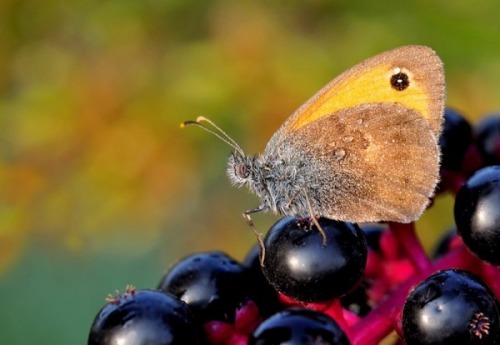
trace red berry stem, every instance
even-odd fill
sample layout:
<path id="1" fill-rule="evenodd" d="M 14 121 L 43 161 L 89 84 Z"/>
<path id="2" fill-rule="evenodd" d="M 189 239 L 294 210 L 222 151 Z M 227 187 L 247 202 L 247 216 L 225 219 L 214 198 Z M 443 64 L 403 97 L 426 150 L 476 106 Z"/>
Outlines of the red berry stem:
<path id="1" fill-rule="evenodd" d="M 222 321 L 208 321 L 203 326 L 204 335 L 207 340 L 209 344 L 224 344 L 228 342 L 231 336 L 234 332 L 234 328 L 233 325 Z"/>
<path id="2" fill-rule="evenodd" d="M 248 336 L 246 335 L 236 333 L 234 334 L 233 334 L 227 344 L 228 345 L 247 345 L 248 343 Z"/>
<path id="3" fill-rule="evenodd" d="M 348 339 L 349 339 L 353 338 L 352 337 L 351 331 L 350 333 L 351 328 L 345 318 L 344 315 L 343 306 L 342 308 L 341 302 L 339 298 L 335 298 L 324 312 L 324 313 L 328 315 L 335 320 L 342 329 L 346 335 Z"/>
<path id="4" fill-rule="evenodd" d="M 432 263 L 425 251 L 416 233 L 414 223 L 412 222 L 407 224 L 397 223 L 389 223 L 389 227 L 400 245 L 413 265 L 417 272 L 423 272 L 431 269 Z"/>
<path id="5" fill-rule="evenodd" d="M 479 169 L 483 166 L 483 160 L 479 151 L 476 144 L 472 143 L 467 150 L 464 156 L 460 170 L 465 176 L 469 176 Z"/>
<path id="6" fill-rule="evenodd" d="M 449 191 L 452 195 L 456 195 L 466 180 L 466 177 L 462 173 L 450 170 L 443 169 L 440 173 L 441 177 L 441 186 L 442 190 Z"/>
<path id="7" fill-rule="evenodd" d="M 423 270 L 418 272 L 403 283 L 391 294 L 367 315 L 351 327 L 350 334 L 351 345 L 373 345 L 377 344 L 389 334 L 393 330 L 408 294 L 413 287 L 428 276 L 439 270 L 450 268 L 457 268 L 470 269 L 470 255 L 465 247 L 461 246 L 443 256 L 434 263 Z"/>

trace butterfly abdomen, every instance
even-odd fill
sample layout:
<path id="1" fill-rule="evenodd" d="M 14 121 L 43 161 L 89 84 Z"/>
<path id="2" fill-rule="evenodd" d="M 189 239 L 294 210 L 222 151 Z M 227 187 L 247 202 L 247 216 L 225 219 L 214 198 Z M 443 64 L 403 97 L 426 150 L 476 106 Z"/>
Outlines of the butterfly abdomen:
<path id="1" fill-rule="evenodd" d="M 320 214 L 321 198 L 321 192 L 323 185 L 326 181 L 322 181 L 321 177 L 326 175 L 319 173 L 326 168 L 319 163 L 310 160 L 299 147 L 291 143 L 283 143 L 273 152 L 268 152 L 263 158 L 265 162 L 262 172 L 262 185 L 265 189 L 260 196 L 264 202 L 268 202 L 270 210 L 277 214 L 283 215 L 306 216 L 310 216 L 309 205 L 312 205 L 314 211 Z"/>

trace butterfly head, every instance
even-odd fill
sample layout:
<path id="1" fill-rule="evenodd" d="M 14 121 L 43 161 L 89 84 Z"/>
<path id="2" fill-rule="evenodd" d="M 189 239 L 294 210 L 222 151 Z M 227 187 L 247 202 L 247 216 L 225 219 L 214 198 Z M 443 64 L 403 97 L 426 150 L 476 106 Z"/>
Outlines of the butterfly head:
<path id="1" fill-rule="evenodd" d="M 256 167 L 256 159 L 246 155 L 242 155 L 240 152 L 234 151 L 230 155 L 228 161 L 227 170 L 227 174 L 230 181 L 234 186 L 241 187 L 245 185 L 251 186 L 255 176 L 254 172 Z"/>
<path id="2" fill-rule="evenodd" d="M 200 115 L 195 121 L 186 121 L 181 124 L 181 128 L 187 126 L 195 126 L 199 127 L 215 136 L 227 144 L 234 149 L 229 158 L 227 170 L 227 174 L 232 184 L 238 187 L 245 185 L 249 187 L 254 187 L 255 183 L 253 183 L 255 174 L 253 173 L 257 160 L 256 158 L 252 158 L 246 155 L 239 145 L 219 127 L 212 121 Z"/>

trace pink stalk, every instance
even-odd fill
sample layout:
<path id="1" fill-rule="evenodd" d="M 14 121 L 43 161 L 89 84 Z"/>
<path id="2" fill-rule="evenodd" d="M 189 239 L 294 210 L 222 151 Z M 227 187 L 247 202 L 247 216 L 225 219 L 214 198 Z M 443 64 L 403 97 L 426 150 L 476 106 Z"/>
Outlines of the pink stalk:
<path id="1" fill-rule="evenodd" d="M 421 243 L 417 236 L 415 229 L 414 222 L 406 224 L 400 223 L 389 223 L 390 230 L 391 230 L 398 241 L 400 245 L 412 263 L 417 272 L 427 271 L 432 267 L 432 263 L 421 244 Z"/>
<path id="2" fill-rule="evenodd" d="M 348 339 L 352 339 L 351 329 L 344 316 L 344 312 L 339 298 L 334 298 L 336 299 L 332 300 L 327 310 L 324 311 L 325 313 L 335 320 L 340 327 L 344 332 L 348 338 Z"/>

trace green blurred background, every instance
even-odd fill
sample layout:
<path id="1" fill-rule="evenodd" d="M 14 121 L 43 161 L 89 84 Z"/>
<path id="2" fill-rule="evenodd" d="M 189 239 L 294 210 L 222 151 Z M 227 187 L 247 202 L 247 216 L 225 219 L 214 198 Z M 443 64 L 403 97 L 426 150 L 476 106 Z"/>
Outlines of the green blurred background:
<path id="1" fill-rule="evenodd" d="M 0 344 L 85 344 L 90 325 L 106 295 L 131 283 L 140 288 L 155 287 L 164 271 L 177 259 L 194 251 L 220 249 L 241 260 L 255 239 L 240 217 L 242 211 L 258 205 L 257 198 L 232 188 L 226 180 L 225 166 L 229 148 L 199 129 L 179 129 L 179 122 L 206 114 L 235 138 L 250 154 L 262 151 L 269 137 L 292 111 L 338 73 L 367 57 L 404 44 L 428 44 L 440 54 L 446 66 L 449 104 L 473 120 L 498 108 L 500 91 L 500 1 L 441 1 L 225 1 L 161 0 L 131 1 L 27 1 L 4 0 L 0 2 L 0 306 Z M 451 198 L 442 196 L 417 225 L 427 248 L 437 234 L 452 224 Z M 255 215 L 256 225 L 263 231 L 278 218 L 270 215 Z"/>

